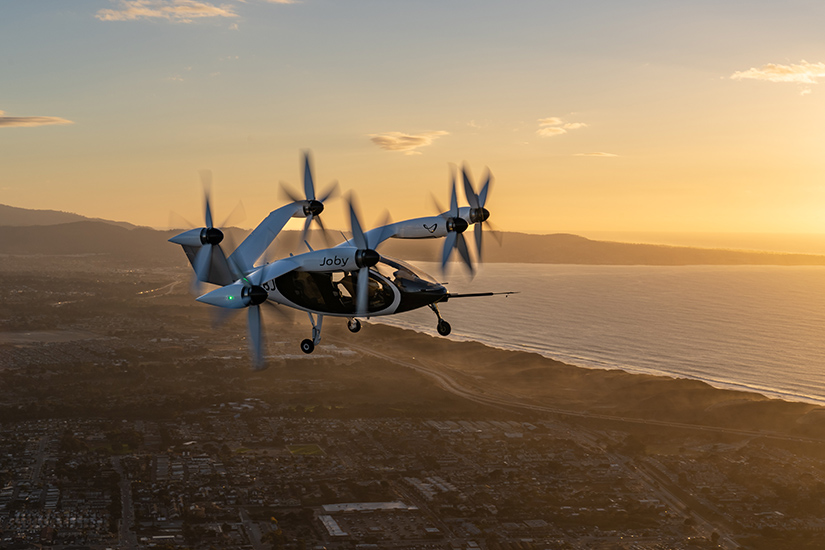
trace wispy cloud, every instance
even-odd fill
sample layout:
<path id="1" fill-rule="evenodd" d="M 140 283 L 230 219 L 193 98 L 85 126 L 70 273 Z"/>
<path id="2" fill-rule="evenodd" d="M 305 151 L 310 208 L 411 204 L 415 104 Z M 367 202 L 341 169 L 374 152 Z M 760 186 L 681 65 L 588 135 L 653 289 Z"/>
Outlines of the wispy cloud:
<path id="1" fill-rule="evenodd" d="M 743 71 L 734 72 L 729 78 L 736 80 L 752 79 L 773 82 L 786 82 L 798 84 L 804 86 L 800 93 L 804 95 L 810 94 L 812 91 L 809 85 L 817 84 L 821 78 L 825 78 L 825 63 L 811 63 L 803 60 L 799 63 L 787 65 L 770 63 Z"/>
<path id="2" fill-rule="evenodd" d="M 592 152 L 588 153 L 578 153 L 573 156 L 596 157 L 617 157 L 620 155 L 604 152 Z"/>
<path id="3" fill-rule="evenodd" d="M 825 63 L 810 63 L 804 60 L 797 64 L 785 65 L 769 63 L 757 68 L 753 68 L 743 71 L 738 71 L 732 74 L 730 78 L 737 80 L 749 79 L 764 80 L 774 82 L 788 82 L 804 84 L 816 84 L 819 78 L 825 77 Z"/>
<path id="4" fill-rule="evenodd" d="M 0 127 L 32 127 L 48 125 L 54 125 L 73 124 L 74 122 L 60 117 L 40 116 L 13 117 L 5 116 L 4 111 L 0 111 Z"/>
<path id="5" fill-rule="evenodd" d="M 570 130 L 574 130 L 586 127 L 586 123 L 576 122 L 572 122 L 568 123 L 558 117 L 548 117 L 546 118 L 538 119 L 539 127 L 536 131 L 536 134 L 541 137 L 550 137 L 565 134 Z"/>
<path id="6" fill-rule="evenodd" d="M 413 155 L 422 154 L 415 149 L 431 145 L 436 138 L 450 134 L 445 131 L 430 131 L 417 134 L 407 134 L 400 132 L 389 132 L 378 134 L 369 134 L 370 140 L 375 144 L 383 149 L 391 151 L 401 151 L 408 155 Z"/>
<path id="7" fill-rule="evenodd" d="M 234 6 L 227 4 L 218 5 L 192 0 L 117 0 L 118 7 L 114 9 L 102 9 L 97 12 L 95 18 L 104 21 L 127 21 L 147 19 L 163 19 L 174 22 L 185 23 L 190 23 L 197 19 L 216 17 L 239 17 L 234 11 Z"/>

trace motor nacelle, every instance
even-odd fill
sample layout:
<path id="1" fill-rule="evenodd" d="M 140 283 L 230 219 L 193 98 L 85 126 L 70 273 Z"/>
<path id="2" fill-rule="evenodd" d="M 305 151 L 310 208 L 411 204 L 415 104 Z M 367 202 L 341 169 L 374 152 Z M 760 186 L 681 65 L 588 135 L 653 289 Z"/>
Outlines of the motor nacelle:
<path id="1" fill-rule="evenodd" d="M 208 228 L 203 228 L 200 233 L 200 240 L 202 245 L 217 245 L 221 243 L 224 237 L 223 231 L 213 227 Z"/>
<path id="2" fill-rule="evenodd" d="M 324 206 L 322 202 L 317 200 L 308 200 L 303 207 L 303 212 L 306 217 L 313 216 L 317 216 L 321 214 L 324 210 Z"/>
<path id="3" fill-rule="evenodd" d="M 463 233 L 469 226 L 468 222 L 464 219 L 460 217 L 454 217 L 446 219 L 447 232 Z"/>

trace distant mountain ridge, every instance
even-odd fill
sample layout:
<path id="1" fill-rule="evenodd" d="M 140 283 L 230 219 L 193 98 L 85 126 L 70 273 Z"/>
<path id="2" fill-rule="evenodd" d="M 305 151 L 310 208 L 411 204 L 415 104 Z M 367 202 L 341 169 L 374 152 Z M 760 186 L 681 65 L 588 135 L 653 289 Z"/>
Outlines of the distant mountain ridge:
<path id="1" fill-rule="evenodd" d="M 93 220 L 79 216 L 80 222 L 73 219 L 74 214 L 3 207 L 0 211 L 0 254 L 21 255 L 56 255 L 60 256 L 90 254 L 110 256 L 115 261 L 125 263 L 135 262 L 149 266 L 170 266 L 186 264 L 186 259 L 179 246 L 167 242 L 178 230 L 161 231 L 129 224 Z M 536 235 L 520 233 L 502 233 L 503 247 L 489 236 L 485 240 L 484 261 L 495 263 L 525 263 L 614 265 L 825 265 L 825 255 L 776 253 L 598 241 L 570 234 Z M 411 261 L 439 261 L 443 244 L 442 239 L 399 240 L 391 238 L 380 247 L 380 254 Z M 270 260 L 305 251 L 298 243 L 300 231 L 282 231 L 275 242 Z M 248 231 L 230 227 L 226 242 L 240 243 Z M 23 223 L 14 226 L 15 217 L 4 218 L 5 212 L 23 215 Z M 69 215 L 71 221 L 53 224 L 45 223 L 49 220 L 57 220 Z M 311 235 L 316 248 L 322 247 L 321 240 Z"/>
<path id="2" fill-rule="evenodd" d="M 96 221 L 131 229 L 138 226 L 127 222 L 120 222 L 96 218 L 89 218 L 81 215 L 68 212 L 51 210 L 27 209 L 0 204 L 0 226 L 42 226 L 55 225 L 83 221 Z"/>

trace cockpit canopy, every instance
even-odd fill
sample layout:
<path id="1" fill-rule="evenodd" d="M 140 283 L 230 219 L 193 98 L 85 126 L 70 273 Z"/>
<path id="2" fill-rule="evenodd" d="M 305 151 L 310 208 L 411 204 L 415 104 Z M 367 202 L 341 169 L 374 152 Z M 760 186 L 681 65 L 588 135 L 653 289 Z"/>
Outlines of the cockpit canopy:
<path id="1" fill-rule="evenodd" d="M 391 312 L 402 312 L 436 302 L 446 294 L 446 289 L 434 281 L 430 276 L 402 261 L 382 257 L 378 264 L 369 270 L 369 289 L 368 312 L 375 313 L 384 311 L 396 304 Z M 357 272 L 315 272 L 293 271 L 279 277 L 275 281 L 278 291 L 287 299 L 299 306 L 313 311 L 342 316 L 354 315 L 356 310 Z"/>

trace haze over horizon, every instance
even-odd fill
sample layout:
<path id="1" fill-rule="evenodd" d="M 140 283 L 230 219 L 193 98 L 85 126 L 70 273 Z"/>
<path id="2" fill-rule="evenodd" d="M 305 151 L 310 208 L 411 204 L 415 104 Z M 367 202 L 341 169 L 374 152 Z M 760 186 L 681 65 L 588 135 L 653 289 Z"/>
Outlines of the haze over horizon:
<path id="1" fill-rule="evenodd" d="M 715 3 L 587 2 L 342 3 L 323 1 L 80 0 L 9 3 L 0 22 L 0 63 L 5 76 L 0 107 L 0 146 L 4 152 L 0 203 L 26 208 L 51 209 L 157 227 L 168 226 L 170 209 L 198 223 L 202 203 L 198 169 L 213 170 L 216 219 L 220 220 L 242 199 L 247 213 L 243 226 L 251 227 L 282 202 L 278 181 L 298 187 L 300 150 L 313 150 L 317 187 L 322 190 L 333 180 L 356 192 L 369 225 L 387 208 L 395 220 L 432 214 L 431 193 L 447 204 L 448 164 L 466 161 L 477 179 L 488 165 L 497 180 L 490 199 L 492 219 L 501 230 L 541 234 L 726 233 L 825 234 L 825 166 L 820 149 L 825 112 L 819 81 L 825 76 L 821 27 L 825 6 L 808 3 L 751 2 L 746 8 Z M 345 227 L 343 204 L 330 204 L 324 218 L 331 227 Z"/>

